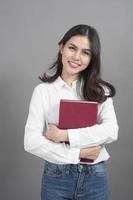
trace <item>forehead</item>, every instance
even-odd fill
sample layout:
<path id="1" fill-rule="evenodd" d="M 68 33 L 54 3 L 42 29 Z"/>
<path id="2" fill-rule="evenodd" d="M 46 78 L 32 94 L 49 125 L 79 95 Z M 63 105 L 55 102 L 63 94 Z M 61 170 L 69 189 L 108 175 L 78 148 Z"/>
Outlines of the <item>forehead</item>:
<path id="1" fill-rule="evenodd" d="M 78 48 L 83 49 L 90 49 L 90 42 L 87 36 L 83 36 L 77 35 L 78 36 L 74 36 L 69 39 L 66 44 L 73 44 L 77 46 Z"/>

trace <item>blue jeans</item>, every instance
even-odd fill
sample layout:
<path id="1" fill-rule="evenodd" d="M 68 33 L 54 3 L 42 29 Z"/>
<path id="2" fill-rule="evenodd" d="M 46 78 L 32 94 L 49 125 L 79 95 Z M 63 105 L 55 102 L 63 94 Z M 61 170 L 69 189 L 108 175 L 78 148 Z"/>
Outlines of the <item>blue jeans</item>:
<path id="1" fill-rule="evenodd" d="M 41 200 L 109 200 L 108 175 L 107 177 L 106 163 L 104 162 L 99 163 L 94 165 L 79 164 L 75 165 L 74 164 L 62 165 L 54 164 L 46 161 L 44 166 L 44 170 L 42 178 L 41 195 Z"/>

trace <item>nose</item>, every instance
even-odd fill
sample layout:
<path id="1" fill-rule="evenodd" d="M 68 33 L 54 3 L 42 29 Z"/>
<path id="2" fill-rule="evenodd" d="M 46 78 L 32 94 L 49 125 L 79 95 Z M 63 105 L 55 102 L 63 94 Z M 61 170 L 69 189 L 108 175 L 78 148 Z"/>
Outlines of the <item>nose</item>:
<path id="1" fill-rule="evenodd" d="M 74 54 L 74 59 L 76 60 L 80 60 L 80 51 L 76 51 Z"/>

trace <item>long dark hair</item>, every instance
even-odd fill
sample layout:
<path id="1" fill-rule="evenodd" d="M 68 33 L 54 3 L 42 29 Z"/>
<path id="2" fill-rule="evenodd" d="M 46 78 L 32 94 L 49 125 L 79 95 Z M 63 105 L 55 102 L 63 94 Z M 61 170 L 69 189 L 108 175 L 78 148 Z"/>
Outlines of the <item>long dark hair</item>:
<path id="1" fill-rule="evenodd" d="M 82 94 L 84 99 L 86 100 L 99 102 L 100 103 L 104 102 L 107 98 L 108 97 L 113 97 L 115 94 L 115 89 L 113 85 L 107 82 L 102 80 L 100 76 L 101 72 L 100 52 L 101 50 L 100 40 L 97 32 L 96 29 L 90 26 L 82 24 L 73 27 L 69 30 L 59 42 L 58 44 L 63 46 L 72 37 L 78 35 L 87 36 L 90 42 L 92 57 L 91 55 L 91 60 L 87 68 L 81 72 L 80 71 L 80 76 L 83 80 L 83 86 L 82 90 L 83 94 Z M 39 77 L 41 81 L 51 83 L 55 81 L 62 73 L 63 64 L 62 63 L 62 56 L 60 52 L 60 50 L 57 55 L 57 59 L 56 60 L 49 69 L 51 70 L 54 69 L 55 71 L 54 75 L 48 76 L 45 72 L 42 77 Z M 108 91 L 107 93 L 104 91 Z"/>

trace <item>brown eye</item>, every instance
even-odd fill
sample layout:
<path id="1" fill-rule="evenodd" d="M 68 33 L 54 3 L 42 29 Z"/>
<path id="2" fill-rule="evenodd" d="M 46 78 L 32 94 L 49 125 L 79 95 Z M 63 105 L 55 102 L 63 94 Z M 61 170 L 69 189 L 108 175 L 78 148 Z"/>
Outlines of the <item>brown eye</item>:
<path id="1" fill-rule="evenodd" d="M 84 54 L 89 55 L 89 53 L 88 52 L 84 52 Z"/>
<path id="2" fill-rule="evenodd" d="M 91 53 L 87 51 L 84 51 L 83 54 L 89 56 L 91 56 Z"/>
<path id="3" fill-rule="evenodd" d="M 69 46 L 70 51 L 71 50 L 75 50 L 75 47 L 71 46 Z"/>

